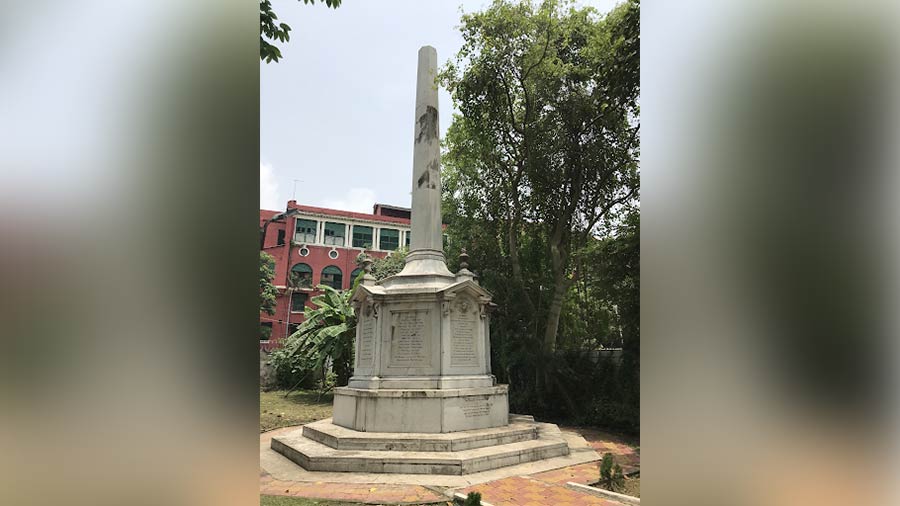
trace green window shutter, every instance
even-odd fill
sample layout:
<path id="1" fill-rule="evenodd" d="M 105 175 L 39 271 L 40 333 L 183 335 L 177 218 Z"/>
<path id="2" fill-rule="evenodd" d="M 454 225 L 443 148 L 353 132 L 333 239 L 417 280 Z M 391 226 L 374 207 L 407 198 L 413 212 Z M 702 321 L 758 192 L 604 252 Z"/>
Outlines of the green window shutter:
<path id="1" fill-rule="evenodd" d="M 393 251 L 399 248 L 399 231 L 395 229 L 380 229 L 380 243 L 379 248 L 383 250 Z"/>
<path id="2" fill-rule="evenodd" d="M 373 228 L 368 226 L 353 225 L 352 230 L 352 247 L 370 249 L 373 247 Z"/>
<path id="3" fill-rule="evenodd" d="M 290 285 L 295 288 L 312 288 L 312 280 L 313 270 L 308 264 L 302 263 L 298 263 L 292 267 L 290 275 Z"/>
<path id="4" fill-rule="evenodd" d="M 345 242 L 345 224 L 326 222 L 324 226 L 324 243 L 327 245 L 344 246 Z"/>
<path id="5" fill-rule="evenodd" d="M 341 290 L 343 282 L 341 269 L 335 266 L 328 266 L 323 269 L 321 279 L 321 284 L 329 286 L 337 290 Z"/>
<path id="6" fill-rule="evenodd" d="M 305 304 L 308 298 L 308 293 L 296 292 L 292 294 L 291 301 L 291 312 L 296 313 L 302 313 L 305 308 Z"/>
<path id="7" fill-rule="evenodd" d="M 314 220 L 302 219 L 297 219 L 294 240 L 300 243 L 315 243 L 316 233 L 318 222 Z"/>

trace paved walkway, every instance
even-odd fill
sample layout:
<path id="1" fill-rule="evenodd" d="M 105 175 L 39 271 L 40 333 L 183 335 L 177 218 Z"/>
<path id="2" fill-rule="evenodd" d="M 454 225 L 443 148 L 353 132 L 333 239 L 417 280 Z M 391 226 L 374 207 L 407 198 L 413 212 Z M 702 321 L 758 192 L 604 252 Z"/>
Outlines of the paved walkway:
<path id="1" fill-rule="evenodd" d="M 507 478 L 477 486 L 470 487 L 461 491 L 464 495 L 473 490 L 482 494 L 482 501 L 487 502 L 495 506 L 621 506 L 621 503 L 604 499 L 569 489 L 563 484 L 545 482 L 531 476 L 520 476 Z"/>
<path id="2" fill-rule="evenodd" d="M 586 494 L 565 487 L 566 482 L 589 484 L 597 481 L 599 477 L 598 462 L 594 461 L 520 476 L 508 477 L 455 490 L 465 494 L 471 491 L 480 492 L 484 501 L 497 506 L 623 506 L 619 503 Z M 322 481 L 290 481 L 278 480 L 261 469 L 260 476 L 260 493 L 266 495 L 296 496 L 305 498 L 391 505 L 433 503 L 447 504 L 448 496 L 441 494 L 441 487 L 380 483 L 342 483 Z M 563 431 L 578 432 L 598 454 L 613 453 L 625 472 L 629 473 L 640 470 L 640 457 L 634 447 L 620 437 L 594 429 L 561 427 Z M 260 438 L 261 448 L 267 447 L 272 435 L 291 429 L 282 429 L 262 434 Z"/>
<path id="3" fill-rule="evenodd" d="M 260 482 L 260 494 L 269 495 L 293 496 L 314 499 L 323 499 L 354 502 L 361 502 L 369 504 L 418 504 L 432 502 L 447 502 L 446 496 L 421 486 L 412 485 L 362 484 L 315 482 L 291 482 L 275 480 L 266 473 L 262 471 Z"/>

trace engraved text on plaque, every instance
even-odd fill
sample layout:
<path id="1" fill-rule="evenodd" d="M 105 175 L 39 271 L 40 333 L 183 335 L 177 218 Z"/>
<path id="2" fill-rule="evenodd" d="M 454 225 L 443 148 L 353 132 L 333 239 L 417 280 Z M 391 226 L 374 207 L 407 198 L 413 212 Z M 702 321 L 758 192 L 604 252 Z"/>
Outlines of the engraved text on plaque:
<path id="1" fill-rule="evenodd" d="M 359 351 L 359 360 L 361 366 L 371 366 L 374 357 L 373 353 L 374 349 L 374 330 L 375 318 L 371 317 L 363 317 L 360 323 L 360 342 L 358 343 Z"/>
<path id="2" fill-rule="evenodd" d="M 430 365 L 430 360 L 426 338 L 427 310 L 413 310 L 411 311 L 400 311 L 394 312 L 395 316 L 391 339 L 391 366 L 398 367 L 421 367 Z"/>
<path id="3" fill-rule="evenodd" d="M 466 366 L 478 366 L 478 361 L 476 351 L 475 339 L 476 335 L 476 326 L 475 315 L 473 305 L 465 301 L 463 301 L 454 308 L 451 318 L 451 324 L 450 363 L 451 367 Z"/>

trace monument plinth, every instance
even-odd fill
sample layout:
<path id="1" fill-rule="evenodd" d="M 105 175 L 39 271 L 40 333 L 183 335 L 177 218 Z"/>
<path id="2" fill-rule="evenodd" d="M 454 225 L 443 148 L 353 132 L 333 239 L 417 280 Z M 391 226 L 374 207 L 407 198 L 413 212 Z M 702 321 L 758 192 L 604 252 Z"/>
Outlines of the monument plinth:
<path id="1" fill-rule="evenodd" d="M 436 80 L 437 58 L 435 49 L 427 45 L 419 49 L 415 117 L 410 251 L 402 272 L 378 282 L 367 271 L 352 297 L 357 316 L 354 373 L 347 386 L 334 389 L 334 418 L 307 425 L 300 432 L 272 438 L 271 447 L 308 470 L 441 474 L 465 474 L 567 455 L 570 449 L 555 425 L 535 423 L 531 417 L 508 415 L 508 385 L 497 385 L 490 368 L 490 321 L 491 295 L 477 283 L 463 250 L 458 274 L 447 269 L 442 246 L 440 152 L 438 98 Z"/>

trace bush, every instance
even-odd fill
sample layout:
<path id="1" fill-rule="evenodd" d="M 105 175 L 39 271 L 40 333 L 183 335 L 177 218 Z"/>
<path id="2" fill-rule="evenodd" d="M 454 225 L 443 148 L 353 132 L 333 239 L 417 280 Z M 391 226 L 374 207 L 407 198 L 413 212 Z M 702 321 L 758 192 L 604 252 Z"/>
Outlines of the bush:
<path id="1" fill-rule="evenodd" d="M 606 490 L 617 491 L 624 489 L 624 475 L 620 466 L 615 461 L 613 455 L 609 453 L 605 453 L 600 464 L 600 483 Z"/>
<path id="2" fill-rule="evenodd" d="M 280 347 L 272 351 L 270 355 L 269 364 L 274 368 L 276 388 L 287 390 L 299 388 L 309 389 L 314 387 L 320 374 L 315 368 L 315 363 L 310 361 L 309 359 L 301 354 L 291 353 L 288 348 Z"/>
<path id="3" fill-rule="evenodd" d="M 455 501 L 457 504 L 461 504 L 463 506 L 481 506 L 481 494 L 477 492 L 469 492 L 465 500 L 460 502 L 459 500 Z"/>

